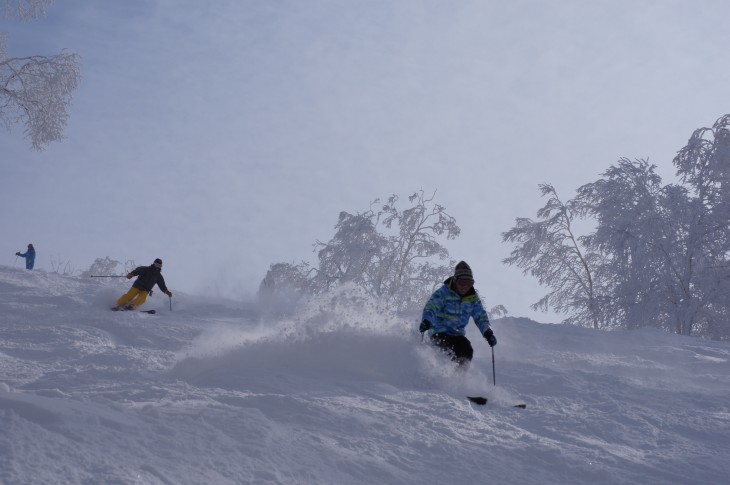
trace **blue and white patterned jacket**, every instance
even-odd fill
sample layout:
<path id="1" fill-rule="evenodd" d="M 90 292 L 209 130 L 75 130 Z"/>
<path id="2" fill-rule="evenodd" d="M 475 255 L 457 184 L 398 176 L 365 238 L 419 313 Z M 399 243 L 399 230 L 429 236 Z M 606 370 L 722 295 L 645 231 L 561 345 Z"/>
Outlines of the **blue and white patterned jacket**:
<path id="1" fill-rule="evenodd" d="M 465 335 L 465 328 L 471 316 L 482 334 L 490 327 L 488 315 L 483 306 L 479 296 L 473 287 L 463 298 L 452 288 L 453 276 L 445 281 L 443 286 L 434 292 L 424 307 L 422 320 L 427 320 L 432 324 L 430 334 L 445 333 L 451 335 Z"/>

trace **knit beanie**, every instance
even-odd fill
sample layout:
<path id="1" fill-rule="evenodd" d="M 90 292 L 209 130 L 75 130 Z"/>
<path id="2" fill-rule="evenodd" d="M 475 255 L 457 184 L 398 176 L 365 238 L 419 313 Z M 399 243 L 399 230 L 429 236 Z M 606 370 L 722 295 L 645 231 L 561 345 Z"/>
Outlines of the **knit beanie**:
<path id="1" fill-rule="evenodd" d="M 473 274 L 471 269 L 467 263 L 461 260 L 455 267 L 454 278 L 456 280 L 464 279 L 474 281 Z"/>
<path id="2" fill-rule="evenodd" d="M 162 264 L 162 260 L 158 258 L 154 260 L 154 263 L 157 264 Z"/>

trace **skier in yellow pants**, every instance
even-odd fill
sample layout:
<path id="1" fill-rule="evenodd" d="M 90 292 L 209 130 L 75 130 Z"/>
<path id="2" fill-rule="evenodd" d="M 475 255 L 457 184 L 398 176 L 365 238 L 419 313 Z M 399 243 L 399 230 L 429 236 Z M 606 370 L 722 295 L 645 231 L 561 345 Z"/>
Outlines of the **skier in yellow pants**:
<path id="1" fill-rule="evenodd" d="M 143 304 L 155 285 L 171 298 L 173 293 L 166 287 L 164 279 L 161 274 L 162 262 L 158 257 L 151 266 L 140 266 L 127 275 L 127 280 L 137 276 L 137 279 L 130 290 L 118 299 L 117 306 L 112 308 L 114 310 L 131 310 L 137 308 Z"/>
<path id="2" fill-rule="evenodd" d="M 117 309 L 127 309 L 129 310 L 140 307 L 145 302 L 149 292 L 147 291 L 132 287 L 129 291 L 119 298 L 117 302 Z"/>

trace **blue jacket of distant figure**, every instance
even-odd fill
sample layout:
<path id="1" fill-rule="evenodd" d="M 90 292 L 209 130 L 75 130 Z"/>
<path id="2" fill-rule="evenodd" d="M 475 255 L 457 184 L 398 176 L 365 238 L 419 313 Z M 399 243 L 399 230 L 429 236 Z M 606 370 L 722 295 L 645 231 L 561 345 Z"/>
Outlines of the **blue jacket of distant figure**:
<path id="1" fill-rule="evenodd" d="M 434 292 L 424 307 L 422 320 L 428 320 L 431 324 L 431 334 L 444 333 L 451 335 L 465 335 L 465 328 L 471 316 L 482 334 L 490 327 L 488 315 L 483 306 L 479 296 L 473 287 L 462 298 L 453 288 L 453 276 L 445 281 L 443 286 Z"/>
<path id="2" fill-rule="evenodd" d="M 25 257 L 26 261 L 26 269 L 30 270 L 33 269 L 34 265 L 35 255 L 35 250 L 33 247 L 29 247 L 25 253 L 17 253 L 17 255 L 21 257 Z"/>

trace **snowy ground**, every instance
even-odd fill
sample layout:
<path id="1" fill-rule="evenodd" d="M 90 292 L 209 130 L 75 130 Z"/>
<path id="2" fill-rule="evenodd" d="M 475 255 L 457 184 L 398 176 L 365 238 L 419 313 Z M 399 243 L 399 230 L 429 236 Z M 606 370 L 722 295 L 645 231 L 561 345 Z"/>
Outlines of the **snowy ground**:
<path id="1" fill-rule="evenodd" d="M 711 342 L 647 330 L 605 333 L 582 328 L 505 319 L 494 322 L 497 387 L 492 386 L 491 352 L 475 332 L 469 334 L 476 348 L 474 363 L 465 377 L 452 373 L 443 357 L 421 342 L 413 321 L 386 318 L 347 293 L 286 318 L 239 303 L 213 301 L 176 293 L 172 312 L 167 298 L 156 292 L 144 307 L 158 309 L 158 315 L 107 310 L 130 283 L 68 277 L 0 267 L 0 482 L 4 484 L 54 483 L 185 484 L 444 484 L 465 483 L 526 484 L 729 484 L 730 468 L 730 343 Z M 490 398 L 486 407 L 468 403 L 465 394 L 481 394 Z M 512 407 L 521 401 L 528 404 L 525 410 Z"/>

